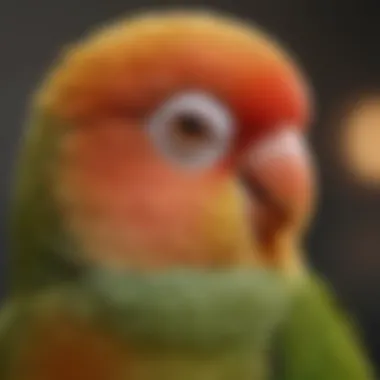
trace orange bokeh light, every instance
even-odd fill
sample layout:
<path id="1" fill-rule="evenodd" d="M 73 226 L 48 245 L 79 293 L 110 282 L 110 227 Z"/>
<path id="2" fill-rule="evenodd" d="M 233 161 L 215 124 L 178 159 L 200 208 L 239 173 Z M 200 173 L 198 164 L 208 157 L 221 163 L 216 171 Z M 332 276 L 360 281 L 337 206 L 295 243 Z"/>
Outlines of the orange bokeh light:
<path id="1" fill-rule="evenodd" d="M 358 181 L 365 185 L 376 186 L 380 186 L 380 96 L 359 100 L 344 117 L 342 132 L 343 132 L 342 141 L 343 160 L 347 169 L 357 182 Z"/>

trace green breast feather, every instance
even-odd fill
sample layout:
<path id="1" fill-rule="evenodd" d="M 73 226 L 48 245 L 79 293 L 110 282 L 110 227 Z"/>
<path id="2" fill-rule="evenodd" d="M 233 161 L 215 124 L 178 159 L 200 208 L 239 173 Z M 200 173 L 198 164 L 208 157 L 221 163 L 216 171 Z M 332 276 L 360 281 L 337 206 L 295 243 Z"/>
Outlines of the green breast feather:
<path id="1" fill-rule="evenodd" d="M 200 351 L 229 350 L 238 347 L 263 347 L 273 329 L 283 319 L 288 301 L 286 286 L 282 280 L 269 272 L 248 270 L 208 271 L 179 270 L 167 273 L 143 275 L 131 274 L 130 275 L 102 272 L 92 272 L 83 278 L 84 289 L 88 289 L 89 293 L 95 297 L 99 306 L 98 316 L 105 319 L 105 325 L 112 326 L 138 343 L 146 342 L 150 347 L 157 345 L 160 349 L 178 347 Z"/>
<path id="2" fill-rule="evenodd" d="M 20 299 L 13 305 L 13 312 L 18 318 L 9 318 L 9 313 L 3 317 L 3 342 L 10 341 L 4 338 L 11 330 L 17 339 L 13 346 L 12 354 L 6 353 L 6 363 L 18 362 L 17 356 L 31 340 L 30 334 L 43 319 L 55 312 L 64 315 L 69 314 L 111 337 L 116 341 L 122 341 L 137 353 L 136 366 L 136 377 L 111 378 L 106 380 L 151 380 L 166 379 L 248 380 L 265 378 L 266 365 L 265 358 L 274 332 L 286 314 L 289 300 L 286 283 L 274 274 L 260 271 L 239 270 L 222 272 L 192 271 L 183 270 L 151 275 L 131 275 L 100 272 L 88 272 L 78 283 L 50 291 L 46 295 Z M 2 379 L 14 379 L 7 373 Z M 39 340 L 38 333 L 34 340 Z"/>

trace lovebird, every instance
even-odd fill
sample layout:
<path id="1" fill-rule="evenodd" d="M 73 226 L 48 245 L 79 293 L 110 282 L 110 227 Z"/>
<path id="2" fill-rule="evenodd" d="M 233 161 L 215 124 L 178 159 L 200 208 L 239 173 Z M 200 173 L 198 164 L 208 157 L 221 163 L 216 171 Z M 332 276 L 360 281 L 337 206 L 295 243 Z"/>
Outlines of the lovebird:
<path id="1" fill-rule="evenodd" d="M 161 11 L 119 20 L 87 35 L 64 51 L 34 95 L 16 176 L 11 225 L 12 243 L 10 276 L 11 293 L 0 315 L 0 379 L 5 380 L 258 380 L 371 379 L 370 367 L 353 328 L 346 328 L 346 318 L 337 313 L 320 284 L 306 264 L 302 252 L 302 237 L 314 209 L 315 188 L 314 167 L 305 136 L 312 114 L 312 102 L 308 83 L 294 59 L 272 38 L 258 28 L 209 11 Z"/>

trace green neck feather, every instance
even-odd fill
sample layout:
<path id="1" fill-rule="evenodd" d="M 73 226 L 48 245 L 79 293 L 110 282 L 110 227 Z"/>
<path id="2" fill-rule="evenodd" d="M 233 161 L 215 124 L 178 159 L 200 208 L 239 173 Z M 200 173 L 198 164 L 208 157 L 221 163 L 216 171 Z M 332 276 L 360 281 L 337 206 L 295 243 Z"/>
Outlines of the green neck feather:
<path id="1" fill-rule="evenodd" d="M 54 207 L 54 203 L 51 198 L 51 191 L 52 175 L 54 171 L 54 162 L 57 142 L 64 130 L 54 118 L 41 112 L 36 112 L 27 130 L 22 143 L 15 181 L 15 187 L 13 192 L 11 222 L 11 251 L 9 280 L 12 294 L 29 294 L 43 287 L 52 285 L 77 276 L 78 268 L 63 259 L 58 250 L 66 251 L 69 240 L 63 235 L 59 217 Z"/>
<path id="2" fill-rule="evenodd" d="M 75 294 L 80 294 L 80 299 L 70 302 L 82 308 L 84 304 L 89 305 L 89 313 L 93 322 L 124 338 L 135 347 L 139 347 L 143 350 L 164 351 L 183 350 L 201 353 L 219 352 L 223 353 L 252 350 L 262 350 L 269 342 L 274 330 L 283 319 L 288 307 L 290 292 L 284 280 L 274 273 L 258 270 L 249 270 L 239 269 L 222 271 L 177 269 L 166 272 L 139 274 L 135 273 L 108 271 L 103 270 L 87 270 L 79 281 L 72 284 Z"/>

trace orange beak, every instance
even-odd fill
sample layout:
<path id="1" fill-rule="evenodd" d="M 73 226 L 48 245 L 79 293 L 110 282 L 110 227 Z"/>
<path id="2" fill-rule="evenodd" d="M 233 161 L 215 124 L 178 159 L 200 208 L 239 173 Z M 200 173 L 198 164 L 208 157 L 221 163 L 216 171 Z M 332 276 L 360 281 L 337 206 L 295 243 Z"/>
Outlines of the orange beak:
<path id="1" fill-rule="evenodd" d="M 281 231 L 300 228 L 304 223 L 305 218 L 310 214 L 314 196 L 314 172 L 312 162 L 304 135 L 296 129 L 288 128 L 283 128 L 257 141 L 245 152 L 243 164 L 243 174 L 244 182 L 253 200 L 252 205 L 252 215 L 254 226 L 258 232 L 260 241 L 269 249 L 273 250 L 277 237 Z"/>

